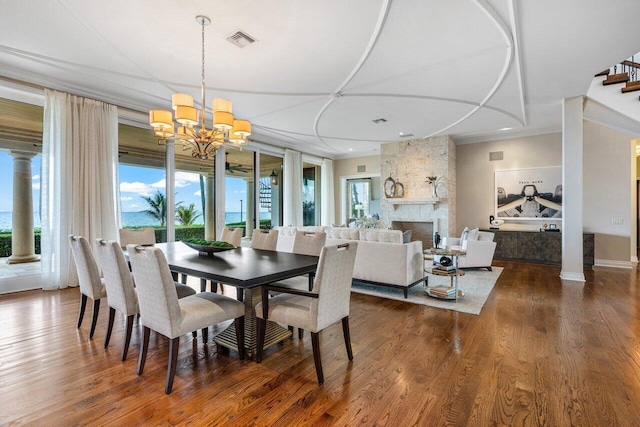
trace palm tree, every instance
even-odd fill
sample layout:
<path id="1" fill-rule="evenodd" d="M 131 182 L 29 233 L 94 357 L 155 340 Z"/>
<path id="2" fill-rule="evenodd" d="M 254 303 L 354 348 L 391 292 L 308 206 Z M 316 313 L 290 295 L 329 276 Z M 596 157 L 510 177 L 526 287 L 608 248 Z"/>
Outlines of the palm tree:
<path id="1" fill-rule="evenodd" d="M 157 191 L 153 197 L 141 196 L 146 201 L 150 208 L 142 212 L 145 212 L 160 222 L 160 224 L 163 228 L 166 224 L 166 198 L 164 194 L 159 191 Z"/>
<path id="2" fill-rule="evenodd" d="M 193 203 L 187 207 L 183 206 L 178 206 L 176 212 L 176 219 L 183 225 L 188 226 L 193 224 L 195 220 L 202 216 L 195 209 L 195 204 Z"/>

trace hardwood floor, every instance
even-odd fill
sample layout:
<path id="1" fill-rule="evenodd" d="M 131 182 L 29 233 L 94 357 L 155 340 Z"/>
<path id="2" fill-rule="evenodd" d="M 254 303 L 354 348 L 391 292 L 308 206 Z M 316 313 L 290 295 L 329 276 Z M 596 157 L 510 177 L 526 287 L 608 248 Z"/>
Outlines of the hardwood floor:
<path id="1" fill-rule="evenodd" d="M 201 424 L 216 425 L 418 425 L 631 426 L 640 424 L 640 293 L 637 270 L 603 269 L 587 271 L 587 285 L 559 281 L 559 267 L 519 263 L 495 262 L 506 267 L 479 316 L 352 293 L 350 321 L 354 361 L 348 362 L 340 323 L 329 328 L 320 335 L 325 384 L 317 385 L 309 334 L 300 342 L 296 337 L 265 351 L 263 362 L 239 361 L 236 353 L 218 354 L 211 340 L 205 347 L 187 334 L 181 340 L 178 365 L 172 395 L 163 394 L 169 340 L 152 333 L 144 376 L 135 374 L 140 333 L 136 324 L 127 361 L 119 361 L 123 334 L 123 317 L 117 317 L 109 348 L 103 349 L 108 310 L 104 303 L 93 341 L 88 339 L 89 323 L 75 329 L 80 296 L 77 289 L 24 292 L 0 296 L 0 424 L 68 425 Z"/>

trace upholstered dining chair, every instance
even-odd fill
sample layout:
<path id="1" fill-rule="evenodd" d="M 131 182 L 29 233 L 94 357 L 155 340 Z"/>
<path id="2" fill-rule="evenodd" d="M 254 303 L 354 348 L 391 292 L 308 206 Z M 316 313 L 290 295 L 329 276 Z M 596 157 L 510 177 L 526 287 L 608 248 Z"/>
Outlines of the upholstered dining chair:
<path id="1" fill-rule="evenodd" d="M 223 230 L 222 235 L 220 240 L 224 241 L 231 244 L 235 247 L 240 247 L 241 245 L 242 236 L 244 228 L 239 228 L 231 229 L 226 226 Z"/>
<path id="2" fill-rule="evenodd" d="M 240 247 L 241 243 L 242 235 L 244 228 L 239 228 L 231 229 L 226 226 L 223 230 L 220 240 L 231 244 L 235 247 Z M 218 283 L 211 281 L 211 292 L 217 292 L 218 288 Z M 201 291 L 206 291 L 206 285 L 207 281 L 205 279 L 201 279 Z M 238 289 L 238 299 L 241 299 L 242 292 Z M 220 283 L 220 289 L 224 294 L 224 289 Z"/>
<path id="3" fill-rule="evenodd" d="M 145 228 L 135 229 L 123 228 L 119 230 L 120 244 L 123 249 L 130 244 L 146 246 L 147 245 L 153 245 L 156 243 L 155 230 L 150 227 Z"/>
<path id="4" fill-rule="evenodd" d="M 123 228 L 119 230 L 120 244 L 124 250 L 127 245 L 131 244 L 145 246 L 150 246 L 156 244 L 157 242 L 154 228 L 150 227 L 135 229 Z M 187 284 L 187 274 L 182 273 L 180 276 L 180 280 L 182 284 Z M 175 275 L 177 278 L 177 273 Z"/>
<path id="5" fill-rule="evenodd" d="M 165 387 L 165 394 L 171 393 L 176 369 L 180 336 L 224 321 L 234 319 L 240 360 L 244 360 L 244 305 L 234 299 L 209 292 L 203 292 L 180 299 L 178 299 L 172 276 L 166 258 L 161 250 L 157 248 L 128 245 L 127 250 L 136 281 L 143 333 L 137 371 L 138 375 L 142 375 L 144 368 L 151 330 L 170 338 L 170 350 Z"/>
<path id="6" fill-rule="evenodd" d="M 311 232 L 298 230 L 295 234 L 293 243 L 292 252 L 298 254 L 315 256 L 319 256 L 323 247 L 326 242 L 326 232 Z M 275 283 L 278 286 L 296 289 L 307 289 L 312 291 L 314 274 L 307 276 L 301 276 L 295 277 Z M 304 333 L 304 329 L 298 328 L 298 338 L 303 339 Z M 272 292 L 272 295 L 277 295 L 277 292 Z M 292 330 L 292 325 L 289 325 L 289 329 Z"/>
<path id="7" fill-rule="evenodd" d="M 99 269 L 88 241 L 82 236 L 68 235 L 73 258 L 77 269 L 81 298 L 77 326 L 79 329 L 82 323 L 88 298 L 93 299 L 93 314 L 89 338 L 92 339 L 95 331 L 98 317 L 101 299 L 107 296 L 105 285 L 101 277 Z"/>
<path id="8" fill-rule="evenodd" d="M 275 251 L 276 249 L 278 238 L 279 233 L 277 229 L 272 229 L 268 231 L 266 230 L 254 230 L 252 236 L 250 247 L 254 249 L 267 250 L 271 251 Z"/>
<path id="9" fill-rule="evenodd" d="M 101 239 L 96 239 L 96 251 L 101 264 L 108 298 L 109 314 L 107 333 L 105 338 L 104 347 L 108 347 L 113 327 L 116 310 L 126 316 L 125 329 L 125 336 L 121 356 L 122 361 L 126 360 L 132 332 L 134 318 L 139 312 L 138 301 L 133 277 L 119 243 L 115 241 L 108 241 Z M 194 289 L 176 282 L 175 285 L 178 298 L 182 298 L 196 293 Z M 207 342 L 207 330 L 203 329 L 203 342 Z"/>
<path id="10" fill-rule="evenodd" d="M 343 332 L 347 353 L 349 360 L 353 359 L 348 321 L 350 301 L 351 283 L 357 248 L 357 242 L 349 242 L 338 245 L 326 246 L 322 248 L 312 291 L 286 288 L 270 284 L 262 287 L 262 302 L 255 307 L 257 319 L 257 349 L 256 358 L 257 362 L 261 362 L 265 337 L 266 321 L 270 320 L 280 323 L 286 324 L 311 331 L 314 360 L 318 382 L 322 384 L 324 380 L 320 355 L 319 336 L 320 331 L 337 322 L 342 321 Z M 267 298 L 270 290 L 278 290 L 280 294 L 271 298 Z"/>

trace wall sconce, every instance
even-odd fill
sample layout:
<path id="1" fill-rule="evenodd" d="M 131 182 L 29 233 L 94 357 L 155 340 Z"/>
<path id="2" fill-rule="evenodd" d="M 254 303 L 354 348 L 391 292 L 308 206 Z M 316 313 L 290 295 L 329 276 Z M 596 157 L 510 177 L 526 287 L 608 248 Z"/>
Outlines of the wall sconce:
<path id="1" fill-rule="evenodd" d="M 278 176 L 274 169 L 270 175 L 272 185 L 277 185 L 278 181 Z"/>

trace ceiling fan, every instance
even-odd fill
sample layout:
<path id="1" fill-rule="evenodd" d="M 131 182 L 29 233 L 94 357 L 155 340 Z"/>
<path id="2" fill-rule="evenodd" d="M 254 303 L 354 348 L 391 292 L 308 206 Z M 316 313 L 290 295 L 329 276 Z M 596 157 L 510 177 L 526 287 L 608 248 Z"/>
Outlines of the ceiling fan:
<path id="1" fill-rule="evenodd" d="M 234 164 L 232 165 L 228 160 L 228 154 L 230 153 L 225 153 L 226 157 L 225 166 L 225 170 L 229 172 L 230 174 L 234 174 L 236 171 L 244 173 L 251 172 L 252 170 L 251 168 L 243 167 L 243 165 L 239 164 Z"/>

